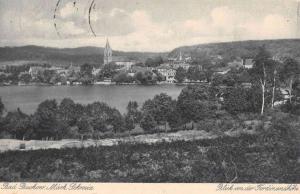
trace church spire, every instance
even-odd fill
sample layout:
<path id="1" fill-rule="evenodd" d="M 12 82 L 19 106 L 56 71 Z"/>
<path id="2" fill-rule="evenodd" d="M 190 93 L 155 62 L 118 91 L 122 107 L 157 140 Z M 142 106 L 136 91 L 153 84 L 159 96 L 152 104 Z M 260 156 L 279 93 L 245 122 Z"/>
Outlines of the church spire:
<path id="1" fill-rule="evenodd" d="M 105 49 L 111 49 L 110 46 L 108 38 L 106 38 L 106 42 Z"/>
<path id="2" fill-rule="evenodd" d="M 104 50 L 104 56 L 103 61 L 104 59 L 104 65 L 109 64 L 111 61 L 112 63 L 112 50 L 110 46 L 108 38 L 106 38 L 106 44 Z"/>

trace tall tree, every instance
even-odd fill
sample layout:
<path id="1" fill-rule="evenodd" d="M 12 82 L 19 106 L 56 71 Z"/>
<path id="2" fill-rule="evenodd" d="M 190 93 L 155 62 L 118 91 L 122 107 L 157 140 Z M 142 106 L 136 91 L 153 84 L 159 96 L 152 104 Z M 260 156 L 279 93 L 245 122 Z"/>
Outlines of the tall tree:
<path id="1" fill-rule="evenodd" d="M 94 129 L 93 130 L 93 126 L 91 124 L 90 118 L 88 116 L 84 115 L 82 115 L 77 121 L 78 131 L 81 137 L 81 141 L 82 139 L 83 141 L 84 137 L 91 137 Z"/>
<path id="2" fill-rule="evenodd" d="M 186 77 L 186 72 L 184 68 L 180 67 L 176 70 L 175 80 L 176 78 L 177 82 L 182 83 Z"/>
<path id="3" fill-rule="evenodd" d="M 44 137 L 55 137 L 57 134 L 58 130 L 57 126 L 58 122 L 57 123 L 58 113 L 58 108 L 56 100 L 46 100 L 39 104 L 39 105 L 36 112 L 35 112 L 34 116 L 37 123 L 36 124 L 36 131 L 39 133 L 38 136 L 43 138 Z"/>
<path id="4" fill-rule="evenodd" d="M 286 85 L 288 86 L 289 98 L 289 102 L 292 103 L 292 99 L 293 85 L 294 83 L 300 75 L 300 70 L 299 63 L 294 59 L 290 58 L 286 58 L 284 61 L 284 65 L 282 70 L 281 73 L 281 80 L 285 81 Z"/>
<path id="5" fill-rule="evenodd" d="M 21 73 L 19 76 L 19 80 L 25 83 L 29 83 L 31 80 L 31 75 L 28 73 Z"/>
<path id="6" fill-rule="evenodd" d="M 160 93 L 162 94 L 157 95 L 151 100 L 147 100 L 144 104 L 142 109 L 144 113 L 151 114 L 154 118 L 155 121 L 159 124 L 164 123 L 165 125 L 165 130 L 167 125 L 167 120 L 173 108 L 173 102 L 171 97 L 164 93 Z"/>
<path id="7" fill-rule="evenodd" d="M 282 64 L 273 60 L 269 60 L 268 77 L 270 79 L 269 81 L 271 84 L 272 88 L 272 92 L 271 107 L 274 108 L 274 104 L 276 99 L 276 90 L 278 87 L 279 70 L 279 69 Z"/>
<path id="8" fill-rule="evenodd" d="M 59 106 L 59 119 L 67 124 L 67 125 L 72 126 L 75 124 L 77 117 L 78 114 L 76 112 L 76 105 L 72 99 L 68 98 L 64 98 L 61 102 Z"/>
<path id="9" fill-rule="evenodd" d="M 264 113 L 265 103 L 265 97 L 267 81 L 267 75 L 268 61 L 270 58 L 270 53 L 266 50 L 264 46 L 259 48 L 259 51 L 254 60 L 254 65 L 251 71 L 251 73 L 254 79 L 254 81 L 260 85 L 262 92 L 262 97 L 261 95 L 262 100 L 261 109 L 261 115 L 265 114 Z"/>
<path id="10" fill-rule="evenodd" d="M 4 112 L 5 108 L 5 107 L 2 101 L 2 99 L 0 96 L 0 116 L 1 118 Z"/>
<path id="11" fill-rule="evenodd" d="M 127 108 L 127 112 L 125 116 L 125 119 L 126 129 L 130 130 L 134 128 L 136 123 L 138 123 L 140 121 L 141 117 L 141 113 L 138 109 L 138 103 L 135 101 L 130 101 L 128 104 Z"/>
<path id="12" fill-rule="evenodd" d="M 201 81 L 206 79 L 206 76 L 204 72 L 202 70 L 201 72 L 200 66 L 192 66 L 188 69 L 187 74 L 187 78 L 191 80 L 197 81 Z"/>
<path id="13" fill-rule="evenodd" d="M 7 79 L 7 78 L 6 74 L 2 73 L 0 73 L 0 83 L 4 83 Z"/>
<path id="14" fill-rule="evenodd" d="M 145 113 L 142 118 L 141 123 L 141 127 L 146 131 L 150 131 L 155 129 L 156 124 L 155 120 L 151 114 L 147 113 Z"/>
<path id="15" fill-rule="evenodd" d="M 180 94 L 177 101 L 177 109 L 180 111 L 181 117 L 184 123 L 193 122 L 203 119 L 207 117 L 210 117 L 213 109 L 215 109 L 216 108 L 212 105 L 215 101 L 215 93 L 214 89 L 210 88 L 200 85 L 192 85 L 194 86 L 189 86 L 183 89 Z"/>
<path id="16" fill-rule="evenodd" d="M 83 75 L 92 76 L 93 66 L 93 65 L 86 63 L 80 66 L 80 73 Z"/>
<path id="17" fill-rule="evenodd" d="M 6 130 L 8 130 L 9 133 L 13 134 L 15 138 L 19 139 L 23 139 L 25 138 L 25 134 L 31 131 L 30 128 L 30 123 L 29 116 L 25 114 L 18 108 L 17 111 L 9 112 L 4 119 L 3 123 L 2 124 Z"/>

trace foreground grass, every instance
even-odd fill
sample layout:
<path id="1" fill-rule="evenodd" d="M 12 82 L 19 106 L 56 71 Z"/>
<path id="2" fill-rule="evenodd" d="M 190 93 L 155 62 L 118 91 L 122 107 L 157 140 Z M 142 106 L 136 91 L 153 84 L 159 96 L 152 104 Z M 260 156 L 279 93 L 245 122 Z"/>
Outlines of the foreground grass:
<path id="1" fill-rule="evenodd" d="M 298 149 L 292 146 L 285 144 L 271 144 L 273 145 L 262 144 L 258 142 L 259 137 L 255 135 L 243 135 L 239 137 L 227 137 L 204 140 L 184 141 L 164 142 L 153 144 L 122 144 L 111 146 L 104 146 L 84 148 L 79 148 L 40 150 L 22 152 L 18 151 L 13 151 L 0 154 L 0 181 L 84 181 L 119 182 L 253 182 L 267 182 L 296 183 L 300 181 L 300 168 L 297 160 L 299 156 Z"/>

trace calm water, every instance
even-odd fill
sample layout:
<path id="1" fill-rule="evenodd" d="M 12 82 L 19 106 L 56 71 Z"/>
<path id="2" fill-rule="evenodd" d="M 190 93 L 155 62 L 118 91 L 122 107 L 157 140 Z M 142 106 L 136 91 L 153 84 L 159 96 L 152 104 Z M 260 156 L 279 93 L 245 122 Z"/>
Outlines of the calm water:
<path id="1" fill-rule="evenodd" d="M 0 87 L 0 95 L 5 106 L 8 111 L 14 110 L 19 107 L 22 111 L 29 114 L 35 111 L 39 103 L 47 99 L 55 99 L 59 102 L 66 97 L 73 99 L 77 103 L 87 104 L 96 101 L 104 102 L 118 109 L 123 113 L 126 111 L 126 107 L 129 101 L 137 101 L 141 107 L 144 101 L 153 97 L 155 94 L 166 93 L 176 99 L 184 86 L 168 85 L 141 86 L 135 85 L 112 85 L 108 86 L 100 85 L 95 85 L 93 86 L 18 86 Z"/>

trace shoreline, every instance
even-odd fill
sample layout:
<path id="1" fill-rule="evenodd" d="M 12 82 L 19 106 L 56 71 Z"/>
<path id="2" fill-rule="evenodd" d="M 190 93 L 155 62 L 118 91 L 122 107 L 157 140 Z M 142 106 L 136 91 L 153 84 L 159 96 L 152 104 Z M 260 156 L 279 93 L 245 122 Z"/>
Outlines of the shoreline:
<path id="1" fill-rule="evenodd" d="M 160 85 L 174 85 L 183 86 L 188 85 L 205 84 L 210 84 L 206 82 L 194 82 L 176 83 L 171 83 L 163 82 L 152 84 L 147 84 L 129 83 L 117 83 L 113 82 L 111 83 L 102 83 L 86 84 L 88 85 L 82 84 L 74 84 L 70 85 L 66 84 L 50 84 L 38 83 L 20 84 L 11 84 L 9 85 L 1 84 L 0 87 L 4 87 L 17 86 L 21 87 L 30 86 L 47 86 L 45 87 L 54 86 L 67 86 L 71 87 L 78 86 L 98 86 L 98 85 L 102 86 L 119 85 L 119 86 L 126 85 L 124 86 L 131 85 L 145 86 Z"/>

